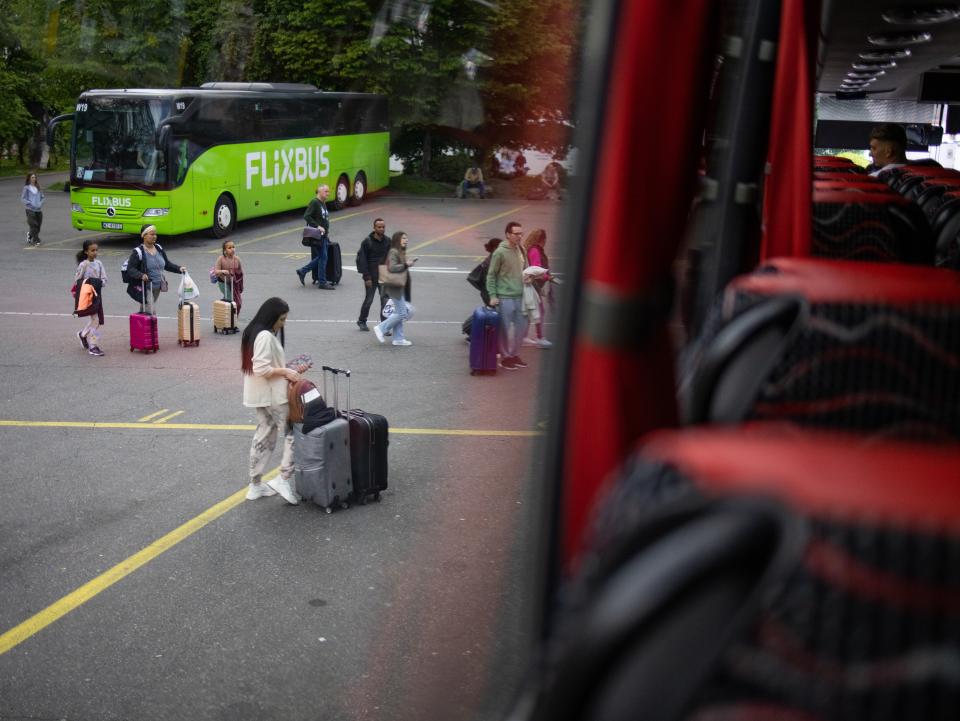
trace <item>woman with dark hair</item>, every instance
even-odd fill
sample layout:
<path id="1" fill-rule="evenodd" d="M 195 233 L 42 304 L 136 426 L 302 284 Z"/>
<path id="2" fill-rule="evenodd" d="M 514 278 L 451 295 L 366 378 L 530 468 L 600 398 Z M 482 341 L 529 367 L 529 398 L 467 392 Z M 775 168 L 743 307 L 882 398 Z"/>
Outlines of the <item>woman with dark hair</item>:
<path id="1" fill-rule="evenodd" d="M 491 257 L 494 250 L 503 242 L 501 238 L 494 237 L 488 240 L 484 245 L 487 254 L 486 258 L 473 269 L 467 276 L 467 281 L 480 292 L 482 301 L 484 306 L 488 306 L 490 300 L 489 295 L 486 289 L 486 279 Z M 473 313 L 462 323 L 462 332 L 466 337 L 466 342 L 470 341 L 473 318 Z"/>
<path id="2" fill-rule="evenodd" d="M 403 323 L 410 315 L 409 305 L 405 297 L 405 290 L 409 284 L 409 277 L 408 268 L 415 264 L 417 258 L 408 261 L 406 257 L 406 249 L 408 241 L 407 233 L 398 230 L 391 238 L 390 246 L 385 263 L 389 272 L 397 275 L 393 284 L 382 283 L 389 298 L 393 301 L 394 311 L 389 317 L 374 327 L 375 336 L 380 343 L 384 343 L 385 334 L 392 331 L 393 335 L 392 346 L 411 346 L 412 342 L 404 338 Z"/>
<path id="3" fill-rule="evenodd" d="M 21 194 L 21 201 L 25 208 L 26 216 L 28 224 L 27 245 L 40 246 L 40 230 L 42 222 L 42 207 L 45 197 L 39 186 L 36 173 L 28 173 Z"/>
<path id="4" fill-rule="evenodd" d="M 287 383 L 300 380 L 300 372 L 307 370 L 302 366 L 295 370 L 286 366 L 284 351 L 284 326 L 289 310 L 288 303 L 274 296 L 265 301 L 243 331 L 241 342 L 241 366 L 244 380 L 243 399 L 244 406 L 256 409 L 258 423 L 252 440 L 249 457 L 250 482 L 246 498 L 251 500 L 279 493 L 290 504 L 297 504 L 299 499 L 289 481 L 293 471 L 293 436 L 288 423 Z M 283 441 L 280 474 L 268 484 L 262 482 L 262 475 L 275 448 L 278 436 L 282 431 Z"/>

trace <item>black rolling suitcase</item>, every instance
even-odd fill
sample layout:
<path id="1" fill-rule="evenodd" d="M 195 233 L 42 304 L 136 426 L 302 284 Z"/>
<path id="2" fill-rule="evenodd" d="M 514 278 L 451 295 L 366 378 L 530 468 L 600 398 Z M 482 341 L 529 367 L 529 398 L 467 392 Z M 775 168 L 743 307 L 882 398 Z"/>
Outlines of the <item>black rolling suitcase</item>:
<path id="1" fill-rule="evenodd" d="M 339 412 L 348 420 L 353 488 L 352 500 L 356 503 L 366 504 L 370 497 L 380 501 L 380 493 L 388 487 L 388 464 L 387 455 L 389 427 L 387 420 L 384 416 L 350 408 L 350 371 L 324 366 L 322 370 L 331 372 L 334 376 L 334 383 L 338 375 L 345 375 L 347 379 L 347 410 Z M 328 397 L 324 387 L 324 397 Z"/>
<path id="2" fill-rule="evenodd" d="M 342 277 L 342 258 L 341 249 L 339 243 L 334 241 L 329 241 L 327 251 L 327 260 L 326 264 L 325 275 L 327 282 L 334 284 L 339 284 Z"/>

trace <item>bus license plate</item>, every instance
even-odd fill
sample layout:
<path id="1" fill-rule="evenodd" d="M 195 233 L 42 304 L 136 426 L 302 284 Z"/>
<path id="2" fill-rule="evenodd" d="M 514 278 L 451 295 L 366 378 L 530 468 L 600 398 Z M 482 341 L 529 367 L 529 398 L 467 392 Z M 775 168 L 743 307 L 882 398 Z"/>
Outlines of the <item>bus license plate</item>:
<path id="1" fill-rule="evenodd" d="M 102 222 L 102 228 L 109 230 L 123 230 L 123 223 Z"/>

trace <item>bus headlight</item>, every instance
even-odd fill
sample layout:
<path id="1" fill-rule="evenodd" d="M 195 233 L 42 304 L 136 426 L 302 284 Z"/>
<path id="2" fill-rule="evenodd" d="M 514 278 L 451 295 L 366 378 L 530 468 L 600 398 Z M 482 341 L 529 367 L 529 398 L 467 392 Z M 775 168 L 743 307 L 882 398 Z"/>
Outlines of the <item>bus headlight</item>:
<path id="1" fill-rule="evenodd" d="M 83 212 L 82 206 L 80 204 L 76 203 L 72 203 L 71 206 L 71 211 L 76 213 Z"/>
<path id="2" fill-rule="evenodd" d="M 148 217 L 153 217 L 164 216 L 169 213 L 169 208 L 149 208 L 144 211 L 143 216 Z"/>

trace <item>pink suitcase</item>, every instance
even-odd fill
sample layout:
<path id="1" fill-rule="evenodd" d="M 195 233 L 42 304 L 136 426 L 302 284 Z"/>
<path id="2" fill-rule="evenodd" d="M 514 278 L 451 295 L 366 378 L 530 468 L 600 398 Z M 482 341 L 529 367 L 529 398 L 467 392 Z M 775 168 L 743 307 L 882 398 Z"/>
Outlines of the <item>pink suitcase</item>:
<path id="1" fill-rule="evenodd" d="M 152 283 L 147 291 L 141 283 L 142 292 L 141 311 L 129 315 L 130 333 L 130 351 L 138 350 L 148 353 L 157 351 L 159 347 L 158 325 L 156 316 L 146 313 L 146 309 L 144 304 L 148 297 L 148 291 L 152 295 Z"/>

